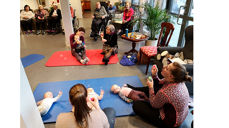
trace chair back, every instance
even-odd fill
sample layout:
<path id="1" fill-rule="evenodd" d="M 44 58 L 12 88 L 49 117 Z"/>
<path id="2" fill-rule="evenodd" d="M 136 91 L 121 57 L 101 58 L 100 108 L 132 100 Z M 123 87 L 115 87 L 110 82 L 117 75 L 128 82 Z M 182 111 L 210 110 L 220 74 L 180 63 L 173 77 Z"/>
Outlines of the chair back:
<path id="1" fill-rule="evenodd" d="M 193 61 L 193 25 L 189 25 L 191 26 L 186 27 L 185 32 L 185 45 L 183 49 L 182 50 L 184 54 L 184 57 L 187 59 L 192 59 Z"/>
<path id="2" fill-rule="evenodd" d="M 174 26 L 172 23 L 166 22 L 164 22 L 161 24 L 161 28 L 160 35 L 159 37 L 157 46 L 159 47 L 160 46 L 168 46 L 169 43 L 175 27 Z M 164 30 L 165 27 L 165 32 Z M 163 37 L 161 36 L 164 35 Z"/>

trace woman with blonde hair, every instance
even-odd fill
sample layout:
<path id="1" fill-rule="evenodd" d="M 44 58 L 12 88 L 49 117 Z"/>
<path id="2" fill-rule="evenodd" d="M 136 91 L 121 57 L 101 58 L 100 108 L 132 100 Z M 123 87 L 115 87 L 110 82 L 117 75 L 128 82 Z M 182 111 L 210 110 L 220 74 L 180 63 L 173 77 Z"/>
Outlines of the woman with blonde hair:
<path id="1" fill-rule="evenodd" d="M 36 29 L 37 32 L 36 33 L 37 35 L 40 34 L 40 30 L 43 35 L 45 33 L 45 29 L 48 16 L 49 15 L 47 9 L 46 11 L 42 5 L 39 5 L 38 8 L 37 12 L 35 14 L 36 23 L 36 27 L 37 31 Z"/>

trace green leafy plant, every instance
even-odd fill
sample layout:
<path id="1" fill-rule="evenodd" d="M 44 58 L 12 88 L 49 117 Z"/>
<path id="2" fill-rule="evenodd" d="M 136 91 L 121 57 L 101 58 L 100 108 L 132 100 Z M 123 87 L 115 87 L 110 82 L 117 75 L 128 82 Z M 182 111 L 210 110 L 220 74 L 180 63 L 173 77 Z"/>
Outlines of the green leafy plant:
<path id="1" fill-rule="evenodd" d="M 170 16 L 165 10 L 161 10 L 157 4 L 155 8 L 150 5 L 151 4 L 146 3 L 144 6 L 145 14 L 146 12 L 146 17 L 140 16 L 140 17 L 133 20 L 132 23 L 136 23 L 136 21 L 139 25 L 142 21 L 143 24 L 147 26 L 148 30 L 150 31 L 150 35 L 149 40 L 154 40 L 156 35 L 160 32 L 161 24 L 163 22 L 169 22 Z"/>

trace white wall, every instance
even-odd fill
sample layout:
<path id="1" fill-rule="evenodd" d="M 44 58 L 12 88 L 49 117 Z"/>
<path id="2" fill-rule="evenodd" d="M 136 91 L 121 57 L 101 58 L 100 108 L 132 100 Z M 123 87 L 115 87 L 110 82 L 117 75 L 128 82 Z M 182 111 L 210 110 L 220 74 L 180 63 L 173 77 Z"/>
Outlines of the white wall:
<path id="1" fill-rule="evenodd" d="M 36 104 L 35 101 L 31 88 L 26 75 L 24 69 L 22 65 L 22 63 L 20 63 L 20 97 L 20 115 L 22 119 L 21 120 L 22 126 L 26 126 L 26 128 L 44 128 L 44 125 L 39 112 Z"/>
<path id="2" fill-rule="evenodd" d="M 76 14 L 75 12 L 76 17 L 80 18 L 84 18 L 82 16 L 82 9 L 81 4 L 81 0 L 69 0 L 69 2 L 70 2 L 73 9 L 76 9 Z"/>
<path id="3" fill-rule="evenodd" d="M 36 9 L 38 8 L 38 4 L 36 0 L 20 0 L 20 9 L 24 9 L 25 4 L 26 5 L 29 5 L 31 9 L 35 10 Z"/>

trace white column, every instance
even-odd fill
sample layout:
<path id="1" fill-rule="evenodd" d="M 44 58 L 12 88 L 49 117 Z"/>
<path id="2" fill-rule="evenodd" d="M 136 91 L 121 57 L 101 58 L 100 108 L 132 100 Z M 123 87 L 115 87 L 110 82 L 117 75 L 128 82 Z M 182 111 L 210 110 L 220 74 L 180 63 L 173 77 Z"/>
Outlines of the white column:
<path id="1" fill-rule="evenodd" d="M 20 78 L 21 76 L 20 85 L 20 110 L 21 122 L 23 119 L 23 126 L 26 126 L 26 128 L 45 128 L 39 112 L 36 104 L 35 101 L 31 88 L 26 75 L 24 69 L 22 65 L 22 63 L 20 63 Z"/>
<path id="2" fill-rule="evenodd" d="M 73 28 L 71 15 L 69 3 L 69 0 L 60 0 L 61 12 L 63 24 L 64 29 L 65 33 L 65 42 L 66 46 L 70 46 L 70 38 L 69 40 L 70 35 L 74 33 Z"/>

